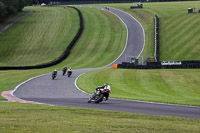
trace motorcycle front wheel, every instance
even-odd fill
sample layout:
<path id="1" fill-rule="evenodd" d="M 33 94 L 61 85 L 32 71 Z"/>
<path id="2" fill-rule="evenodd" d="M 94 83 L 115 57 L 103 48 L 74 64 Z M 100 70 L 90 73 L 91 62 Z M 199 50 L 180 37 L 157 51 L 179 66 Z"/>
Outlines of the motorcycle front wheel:
<path id="1" fill-rule="evenodd" d="M 89 98 L 88 103 L 92 102 L 91 101 L 91 98 Z"/>
<path id="2" fill-rule="evenodd" d="M 103 101 L 104 95 L 102 93 L 94 102 L 94 103 L 98 103 L 102 101 Z"/>

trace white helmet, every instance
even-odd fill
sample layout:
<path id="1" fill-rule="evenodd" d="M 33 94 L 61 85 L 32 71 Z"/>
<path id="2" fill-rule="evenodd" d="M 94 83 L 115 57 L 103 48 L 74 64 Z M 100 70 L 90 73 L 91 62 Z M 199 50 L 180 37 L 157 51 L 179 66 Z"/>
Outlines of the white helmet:
<path id="1" fill-rule="evenodd" d="M 107 87 L 108 85 L 108 83 L 106 83 L 103 85 Z"/>

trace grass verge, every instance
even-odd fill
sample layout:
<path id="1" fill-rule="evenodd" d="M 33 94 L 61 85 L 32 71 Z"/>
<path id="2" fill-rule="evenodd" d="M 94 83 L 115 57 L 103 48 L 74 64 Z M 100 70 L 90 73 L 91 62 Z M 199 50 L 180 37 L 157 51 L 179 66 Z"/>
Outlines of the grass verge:
<path id="1" fill-rule="evenodd" d="M 122 69 L 105 69 L 89 72 L 88 72 L 80 77 L 77 81 L 79 88 L 87 92 L 92 93 L 96 87 L 102 85 L 107 82 L 111 85 L 112 92 L 111 97 L 117 98 L 128 99 L 157 102 L 166 103 L 178 104 L 193 105 L 200 106 L 200 90 L 199 88 L 200 84 L 199 79 L 200 81 L 200 70 L 197 69 L 193 70 L 144 70 Z M 87 87 L 90 86 L 90 88 Z"/>
<path id="2" fill-rule="evenodd" d="M 94 109 L 85 109 L 79 108 L 65 107 L 42 105 L 23 104 L 15 103 L 1 103 L 0 114 L 0 130 L 5 133 L 10 132 L 46 132 L 75 132 L 88 133 L 92 132 L 119 133 L 123 132 L 130 133 L 144 133 L 148 132 L 161 133 L 159 132 L 166 133 L 189 133 L 196 133 L 200 131 L 200 120 L 190 119 L 171 117 L 160 116 L 144 115 L 128 113 L 117 112 L 111 111 L 105 111 Z"/>

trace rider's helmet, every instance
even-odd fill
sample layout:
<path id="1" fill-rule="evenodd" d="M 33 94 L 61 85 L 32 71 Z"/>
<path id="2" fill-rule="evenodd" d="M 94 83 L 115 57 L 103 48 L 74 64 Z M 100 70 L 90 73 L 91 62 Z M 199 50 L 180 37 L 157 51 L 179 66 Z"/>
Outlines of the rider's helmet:
<path id="1" fill-rule="evenodd" d="M 108 85 L 108 83 L 105 83 L 104 86 L 107 87 Z"/>
<path id="2" fill-rule="evenodd" d="M 56 69 L 53 71 L 58 71 Z"/>

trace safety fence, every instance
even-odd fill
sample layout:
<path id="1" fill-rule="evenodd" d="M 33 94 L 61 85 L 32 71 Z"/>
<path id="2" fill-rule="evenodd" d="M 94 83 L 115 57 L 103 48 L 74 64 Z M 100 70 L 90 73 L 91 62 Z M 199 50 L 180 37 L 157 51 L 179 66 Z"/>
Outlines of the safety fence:
<path id="1" fill-rule="evenodd" d="M 194 61 L 177 61 L 182 63 L 180 64 L 169 64 L 171 63 L 163 65 L 162 62 L 147 62 L 147 64 L 145 65 L 136 65 L 133 63 L 126 62 L 122 62 L 122 64 L 117 64 L 117 68 L 135 69 L 199 69 L 200 67 L 200 61 L 198 60 Z"/>
<path id="2" fill-rule="evenodd" d="M 80 21 L 80 27 L 75 37 L 74 38 L 67 47 L 66 49 L 59 57 L 52 61 L 46 63 L 30 66 L 10 66 L 0 67 L 0 70 L 20 70 L 33 69 L 37 69 L 44 68 L 59 64 L 61 62 L 67 58 L 70 53 L 71 50 L 81 35 L 83 31 L 84 27 L 83 18 L 81 13 L 80 10 L 77 9 L 77 8 L 69 6 L 71 8 L 75 9 L 78 13 Z"/>

